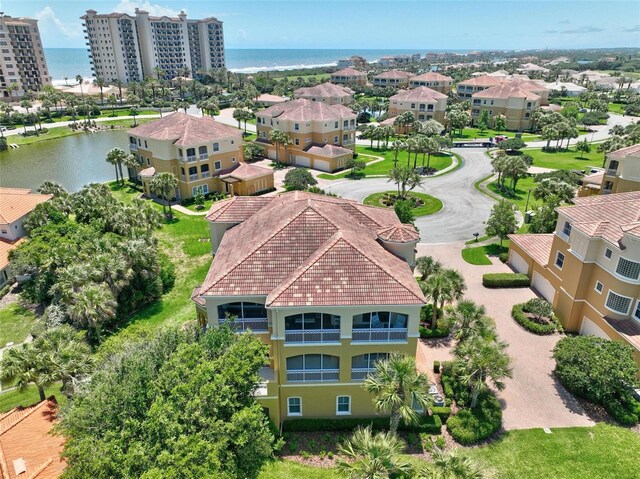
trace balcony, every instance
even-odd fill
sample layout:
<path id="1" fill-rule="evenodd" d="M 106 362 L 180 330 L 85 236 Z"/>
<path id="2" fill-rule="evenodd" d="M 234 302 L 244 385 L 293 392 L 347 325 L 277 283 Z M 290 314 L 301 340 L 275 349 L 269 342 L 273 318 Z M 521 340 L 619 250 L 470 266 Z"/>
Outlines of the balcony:
<path id="1" fill-rule="evenodd" d="M 375 371 L 375 368 L 352 368 L 351 371 L 351 380 L 354 381 L 362 381 L 367 378 L 367 376 L 371 373 Z"/>
<path id="2" fill-rule="evenodd" d="M 190 163 L 195 162 L 196 160 L 196 156 L 194 155 L 189 155 L 191 156 L 187 156 L 187 162 Z"/>
<path id="3" fill-rule="evenodd" d="M 137 151 L 138 147 L 139 146 L 135 143 L 130 143 L 130 145 L 129 146 L 131 151 Z"/>
<path id="4" fill-rule="evenodd" d="M 386 328 L 356 329 L 354 328 L 352 332 L 352 342 L 386 342 L 407 341 L 407 328 Z"/>
<path id="5" fill-rule="evenodd" d="M 339 343 L 340 339 L 340 329 L 319 329 L 317 330 L 285 330 L 285 343 Z"/>
<path id="6" fill-rule="evenodd" d="M 189 179 L 190 181 L 194 181 L 198 179 L 198 175 L 197 173 L 195 174 L 191 174 L 189 175 Z"/>
<path id="7" fill-rule="evenodd" d="M 237 318 L 231 323 L 231 327 L 232 327 L 238 332 L 243 332 L 249 329 L 254 332 L 261 332 L 268 331 L 268 322 L 267 318 Z M 222 319 L 219 319 L 219 324 L 223 324 L 226 322 L 226 318 Z"/>
<path id="8" fill-rule="evenodd" d="M 306 370 L 288 370 L 286 373 L 287 382 L 334 382 L 339 381 L 339 369 L 308 369 Z"/>
<path id="9" fill-rule="evenodd" d="M 201 178 L 206 179 L 204 178 L 209 178 L 211 175 L 212 174 L 208 171 L 206 172 L 202 172 L 201 174 Z"/>
<path id="10" fill-rule="evenodd" d="M 606 171 L 606 175 L 609 176 L 616 176 L 617 172 L 617 169 L 607 169 Z"/>
<path id="11" fill-rule="evenodd" d="M 271 395 L 269 389 L 269 384 L 275 386 L 275 371 L 270 367 L 263 367 L 260 371 L 260 377 L 261 379 L 256 389 L 253 394 L 256 397 L 267 396 Z M 275 391 L 272 392 L 275 393 Z"/>
<path id="12" fill-rule="evenodd" d="M 202 160 L 206 160 L 208 158 L 208 154 L 206 153 L 203 153 L 199 154 L 199 159 Z"/>

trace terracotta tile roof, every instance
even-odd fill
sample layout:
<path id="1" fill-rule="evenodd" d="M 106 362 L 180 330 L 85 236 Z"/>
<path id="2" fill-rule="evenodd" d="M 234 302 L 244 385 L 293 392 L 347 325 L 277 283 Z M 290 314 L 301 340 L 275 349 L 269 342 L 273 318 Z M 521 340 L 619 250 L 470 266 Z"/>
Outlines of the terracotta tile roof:
<path id="1" fill-rule="evenodd" d="M 389 98 L 390 101 L 414 101 L 437 102 L 438 100 L 447 98 L 447 95 L 443 94 L 425 86 L 421 86 L 408 90 L 401 90 L 396 94 Z"/>
<path id="2" fill-rule="evenodd" d="M 65 466 L 64 460 L 60 458 L 64 442 L 62 437 L 50 434 L 57 412 L 57 404 L 53 397 L 30 407 L 14 409 L 0 418 L 0 470 L 3 479 L 54 479 L 60 476 Z M 15 465 L 24 462 L 25 471 L 17 475 Z"/>
<path id="3" fill-rule="evenodd" d="M 540 96 L 532 91 L 516 83 L 507 82 L 494 86 L 473 94 L 471 98 L 500 98 L 504 99 L 513 98 L 524 98 L 528 100 L 536 100 L 540 99 Z"/>
<path id="4" fill-rule="evenodd" d="M 240 180 L 247 180 L 264 176 L 269 175 L 273 175 L 273 169 L 248 164 L 244 162 L 240 162 L 231 172 L 226 174 L 220 175 L 220 178 L 226 178 L 231 177 L 236 178 Z"/>
<path id="5" fill-rule="evenodd" d="M 607 154 L 607 158 L 621 158 L 629 156 L 633 156 L 640 153 L 640 143 L 638 144 L 632 145 L 615 151 Z"/>
<path id="6" fill-rule="evenodd" d="M 389 70 L 391 71 L 386 71 L 379 74 L 373 77 L 375 79 L 406 79 L 411 78 L 414 74 L 409 72 L 398 70 Z"/>
<path id="7" fill-rule="evenodd" d="M 18 247 L 22 242 L 26 241 L 26 239 L 22 238 L 12 243 L 0 238 L 0 270 L 5 268 L 9 263 L 8 256 L 10 251 Z"/>
<path id="8" fill-rule="evenodd" d="M 432 81 L 441 82 L 452 82 L 453 80 L 452 78 L 441 74 L 436 72 L 428 72 L 423 74 L 411 77 L 410 80 L 412 82 Z"/>
<path id="9" fill-rule="evenodd" d="M 244 221 L 249 218 L 259 210 L 271 202 L 274 197 L 265 197 L 261 196 L 251 197 L 242 197 L 236 196 L 231 198 L 213 203 L 205 218 L 209 221 L 225 223 L 239 223 Z"/>
<path id="10" fill-rule="evenodd" d="M 477 77 L 471 78 L 458 83 L 459 86 L 479 86 L 488 87 L 495 86 L 501 84 L 503 80 L 500 76 L 483 75 Z"/>
<path id="11" fill-rule="evenodd" d="M 332 158 L 341 156 L 346 155 L 354 155 L 352 150 L 335 145 L 326 144 L 325 146 L 313 145 L 306 150 L 309 153 L 320 156 Z"/>
<path id="12" fill-rule="evenodd" d="M 298 99 L 271 106 L 257 113 L 258 116 L 282 120 L 303 121 L 317 121 L 328 120 L 333 121 L 347 119 L 356 119 L 356 114 L 349 108 L 341 104 L 330 105 L 305 99 Z"/>
<path id="13" fill-rule="evenodd" d="M 20 189 L 18 190 L 10 188 L 0 188 L 0 224 L 10 224 L 21 218 L 31 212 L 39 204 L 51 199 L 53 195 L 46 195 L 37 193 L 33 193 Z"/>
<path id="14" fill-rule="evenodd" d="M 600 171 L 598 172 L 584 176 L 582 179 L 582 183 L 584 186 L 589 185 L 596 185 L 600 186 L 602 184 L 604 176 L 604 171 Z"/>
<path id="15" fill-rule="evenodd" d="M 554 234 L 510 234 L 509 239 L 516 244 L 526 252 L 534 261 L 543 266 L 547 266 L 549 259 L 554 236 Z"/>
<path id="16" fill-rule="evenodd" d="M 401 224 L 397 225 L 394 225 L 383 227 L 377 230 L 377 236 L 382 240 L 389 242 L 405 243 L 414 242 L 418 242 L 420 238 L 419 234 L 413 225 L 406 224 Z"/>
<path id="17" fill-rule="evenodd" d="M 187 146 L 207 142 L 218 139 L 241 137 L 241 131 L 234 127 L 220 123 L 208 116 L 198 117 L 185 114 L 180 112 L 176 112 L 154 121 L 140 125 L 128 131 L 135 136 L 145 138 L 150 138 L 163 141 L 170 141 L 175 144 L 181 146 Z"/>
<path id="18" fill-rule="evenodd" d="M 334 76 L 366 76 L 366 73 L 355 69 L 349 67 L 335 72 L 331 74 L 332 78 Z"/>
<path id="19" fill-rule="evenodd" d="M 294 98 L 319 97 L 340 97 L 351 96 L 355 93 L 352 89 L 327 82 L 311 87 L 306 87 L 300 88 L 294 91 Z"/>
<path id="20" fill-rule="evenodd" d="M 149 167 L 140 171 L 139 174 L 141 176 L 154 176 L 156 172 L 155 168 L 153 167 Z"/>
<path id="21" fill-rule="evenodd" d="M 258 102 L 277 103 L 288 101 L 286 97 L 279 96 L 265 93 L 264 93 L 260 95 L 259 96 L 256 101 Z"/>
<path id="22" fill-rule="evenodd" d="M 615 330 L 633 347 L 640 352 L 640 324 L 631 319 L 617 319 L 604 316 L 603 319 Z"/>
<path id="23" fill-rule="evenodd" d="M 201 286 L 197 286 L 193 291 L 191 296 L 191 300 L 195 302 L 197 304 L 204 307 L 206 304 L 204 297 L 201 296 L 202 288 Z"/>
<path id="24" fill-rule="evenodd" d="M 301 192 L 294 192 L 271 197 L 271 202 L 240 224 L 225 233 L 209 272 L 202 286 L 201 294 L 218 296 L 271 295 L 272 299 L 266 302 L 280 305 L 302 301 L 307 304 L 422 304 L 424 298 L 407 264 L 383 248 L 376 240 L 376 231 L 382 227 L 400 224 L 393 211 L 359 204 L 353 201 Z M 313 293 L 304 285 L 313 275 L 327 276 L 327 271 L 332 271 L 334 284 Z M 305 299 L 296 299 L 302 293 Z"/>

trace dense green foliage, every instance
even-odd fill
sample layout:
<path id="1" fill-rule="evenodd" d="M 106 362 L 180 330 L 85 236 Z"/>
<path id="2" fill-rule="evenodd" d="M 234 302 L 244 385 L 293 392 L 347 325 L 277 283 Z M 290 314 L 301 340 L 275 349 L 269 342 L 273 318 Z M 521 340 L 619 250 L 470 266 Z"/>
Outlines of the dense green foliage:
<path id="1" fill-rule="evenodd" d="M 539 298 L 535 298 L 523 304 L 517 304 L 513 306 L 511 314 L 514 320 L 524 328 L 529 331 L 535 334 L 542 335 L 552 334 L 557 330 L 562 330 L 562 327 L 552 311 L 548 302 Z M 548 309 L 543 306 L 544 309 L 537 309 L 537 306 L 545 303 L 549 305 Z M 528 313 L 535 317 L 530 317 L 524 313 Z"/>
<path id="2" fill-rule="evenodd" d="M 623 423 L 637 423 L 640 419 L 640 403 L 632 397 L 630 387 L 637 383 L 638 368 L 634 361 L 631 347 L 618 341 L 613 341 L 592 336 L 565 337 L 555 346 L 553 355 L 556 362 L 555 373 L 562 384 L 573 393 L 597 404 L 602 404 L 614 418 Z"/>
<path id="3" fill-rule="evenodd" d="M 500 239 L 500 245 L 502 245 L 502 241 L 507 238 L 508 235 L 515 232 L 517 228 L 517 222 L 515 214 L 515 206 L 507 200 L 501 200 L 493 206 L 491 213 L 486 223 L 486 234 L 493 236 L 498 236 Z"/>
<path id="4" fill-rule="evenodd" d="M 290 170 L 286 173 L 284 181 L 284 185 L 287 190 L 305 190 L 311 186 L 318 184 L 316 180 L 313 176 L 308 169 L 299 167 Z"/>
<path id="5" fill-rule="evenodd" d="M 256 478 L 263 463 L 271 457 L 278 443 L 261 408 L 254 400 L 253 393 L 259 380 L 259 371 L 266 361 L 267 347 L 252 334 L 236 334 L 226 325 L 201 335 L 195 324 L 190 323 L 187 328 L 163 330 L 146 341 L 126 345 L 123 350 L 107 359 L 97 370 L 92 379 L 63 411 L 60 429 L 67 438 L 64 454 L 68 463 L 63 478 L 95 478 L 132 477 L 145 479 L 214 477 L 219 478 Z"/>
<path id="6" fill-rule="evenodd" d="M 505 288 L 528 287 L 530 282 L 526 274 L 520 273 L 488 273 L 483 275 L 482 282 L 484 287 L 491 288 Z"/>

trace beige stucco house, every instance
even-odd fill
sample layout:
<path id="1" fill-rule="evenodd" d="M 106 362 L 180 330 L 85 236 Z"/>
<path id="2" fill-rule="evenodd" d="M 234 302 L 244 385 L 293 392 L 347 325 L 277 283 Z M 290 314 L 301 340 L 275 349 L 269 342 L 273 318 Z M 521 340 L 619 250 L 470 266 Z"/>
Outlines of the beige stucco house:
<path id="1" fill-rule="evenodd" d="M 417 121 L 425 121 L 433 119 L 443 123 L 448 99 L 447 95 L 436 91 L 424 86 L 420 86 L 409 90 L 402 90 L 389 98 L 388 117 L 393 118 L 409 111 L 413 112 Z"/>
<path id="2" fill-rule="evenodd" d="M 294 99 L 305 99 L 318 102 L 325 103 L 329 105 L 341 104 L 342 105 L 348 105 L 352 103 L 354 99 L 354 91 L 347 87 L 326 82 L 322 84 L 311 87 L 306 87 L 300 88 L 294 91 Z"/>
<path id="3" fill-rule="evenodd" d="M 331 74 L 330 79 L 331 83 L 337 84 L 348 85 L 365 86 L 367 82 L 367 74 L 359 70 L 349 67 L 335 72 Z"/>

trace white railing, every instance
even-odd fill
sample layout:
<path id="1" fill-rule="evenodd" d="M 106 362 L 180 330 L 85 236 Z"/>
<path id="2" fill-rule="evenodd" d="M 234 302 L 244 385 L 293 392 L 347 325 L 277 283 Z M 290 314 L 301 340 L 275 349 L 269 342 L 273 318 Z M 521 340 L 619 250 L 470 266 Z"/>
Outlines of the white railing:
<path id="1" fill-rule="evenodd" d="M 248 328 L 255 332 L 258 331 L 268 331 L 268 322 L 267 318 L 239 318 L 232 322 L 232 327 L 237 331 L 246 331 Z M 220 319 L 218 323 L 222 324 L 227 320 L 225 319 Z"/>
<path id="2" fill-rule="evenodd" d="M 375 371 L 375 368 L 352 368 L 351 371 L 351 380 L 355 381 L 357 380 L 358 381 L 366 379 L 369 374 Z"/>
<path id="3" fill-rule="evenodd" d="M 189 180 L 192 181 L 197 180 L 198 178 L 198 174 L 190 174 L 189 176 Z"/>
<path id="4" fill-rule="evenodd" d="M 189 155 L 191 156 L 187 156 L 187 162 L 192 163 L 190 162 L 195 162 L 196 160 L 196 156 L 194 155 Z"/>
<path id="5" fill-rule="evenodd" d="M 132 150 L 136 151 L 138 149 L 138 145 L 134 143 L 130 143 L 129 148 L 130 146 L 130 150 Z"/>
<path id="6" fill-rule="evenodd" d="M 316 369 L 314 370 L 287 370 L 286 375 L 287 382 L 331 382 L 339 380 L 339 369 Z"/>
<path id="7" fill-rule="evenodd" d="M 606 175 L 611 176 L 615 176 L 617 173 L 617 169 L 607 169 L 606 171 Z"/>
<path id="8" fill-rule="evenodd" d="M 201 177 L 204 178 L 202 179 L 210 177 L 211 174 L 210 171 L 205 172 L 201 173 Z"/>
<path id="9" fill-rule="evenodd" d="M 352 342 L 364 342 L 387 341 L 407 341 L 407 328 L 389 328 L 355 329 L 352 330 Z"/>
<path id="10" fill-rule="evenodd" d="M 208 154 L 206 153 L 201 153 L 200 152 L 199 157 L 202 160 L 206 160 L 208 158 Z"/>
<path id="11" fill-rule="evenodd" d="M 340 342 L 340 329 L 329 329 L 327 330 L 285 330 L 285 343 L 300 343 L 313 342 L 317 343 L 332 342 Z"/>

